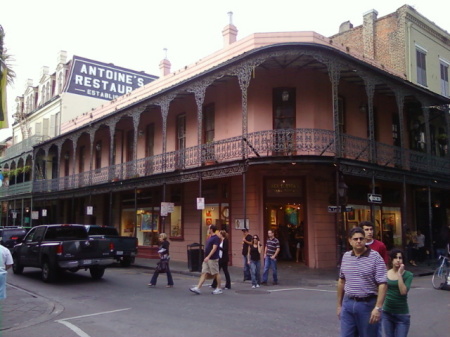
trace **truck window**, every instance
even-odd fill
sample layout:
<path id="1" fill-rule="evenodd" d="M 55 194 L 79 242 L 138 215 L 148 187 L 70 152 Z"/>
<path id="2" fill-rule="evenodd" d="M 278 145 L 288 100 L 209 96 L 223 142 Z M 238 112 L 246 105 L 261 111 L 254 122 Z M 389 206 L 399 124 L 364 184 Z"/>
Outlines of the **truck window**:
<path id="1" fill-rule="evenodd" d="M 113 227 L 92 227 L 92 225 L 89 229 L 89 235 L 111 235 L 115 236 L 119 234 L 118 233 L 117 230 Z"/>
<path id="2" fill-rule="evenodd" d="M 61 227 L 49 227 L 46 233 L 45 238 L 47 240 L 78 240 L 87 239 L 88 237 L 87 233 L 84 227 L 80 226 L 63 226 Z"/>

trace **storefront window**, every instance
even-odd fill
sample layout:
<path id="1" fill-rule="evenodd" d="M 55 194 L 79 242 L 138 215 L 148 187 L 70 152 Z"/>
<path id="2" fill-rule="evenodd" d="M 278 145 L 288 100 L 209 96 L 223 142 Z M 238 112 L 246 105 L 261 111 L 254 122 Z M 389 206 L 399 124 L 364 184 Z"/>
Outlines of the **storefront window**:
<path id="1" fill-rule="evenodd" d="M 399 207 L 385 207 L 378 206 L 374 207 L 375 231 L 375 239 L 383 241 L 388 249 L 402 246 L 402 239 L 401 212 Z M 371 221 L 371 206 L 355 205 L 347 205 L 353 208 L 353 211 L 345 213 L 346 225 L 346 229 L 347 231 L 352 228 L 358 226 L 361 221 Z"/>
<path id="2" fill-rule="evenodd" d="M 121 235 L 126 236 L 137 236 L 139 245 L 148 246 L 158 245 L 158 238 L 160 223 L 160 207 L 154 207 L 152 208 L 139 208 L 135 214 L 135 209 L 124 209 L 122 213 L 122 220 Z M 136 221 L 138 225 L 135 225 Z"/>
<path id="3" fill-rule="evenodd" d="M 169 235 L 171 239 L 182 239 L 183 237 L 182 215 L 182 207 L 180 206 L 174 206 L 173 212 L 168 214 L 166 218 L 166 223 L 168 224 L 169 228 Z"/>

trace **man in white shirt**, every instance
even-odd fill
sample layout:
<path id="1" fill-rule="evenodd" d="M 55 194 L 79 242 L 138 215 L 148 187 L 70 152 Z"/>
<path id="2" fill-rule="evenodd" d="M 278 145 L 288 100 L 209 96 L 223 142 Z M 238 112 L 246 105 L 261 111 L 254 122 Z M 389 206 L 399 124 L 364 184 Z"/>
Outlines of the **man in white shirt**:
<path id="1" fill-rule="evenodd" d="M 1 245 L 0 246 L 0 299 L 5 299 L 6 297 L 6 279 L 7 271 L 13 264 L 13 260 L 10 252 L 9 249 Z"/>

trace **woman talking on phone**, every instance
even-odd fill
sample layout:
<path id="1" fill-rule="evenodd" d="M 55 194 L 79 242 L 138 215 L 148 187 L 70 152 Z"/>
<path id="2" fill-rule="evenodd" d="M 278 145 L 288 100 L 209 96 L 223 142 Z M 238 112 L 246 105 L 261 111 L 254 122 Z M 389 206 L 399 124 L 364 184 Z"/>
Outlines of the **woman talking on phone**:
<path id="1" fill-rule="evenodd" d="M 406 337 L 408 333 L 410 325 L 410 318 L 409 309 L 407 301 L 407 295 L 411 285 L 413 277 L 412 273 L 405 270 L 405 256 L 402 250 L 398 249 L 394 249 L 389 252 L 392 268 L 387 271 L 387 284 L 388 288 L 383 308 L 382 317 L 382 327 L 384 332 L 384 336 L 391 337 Z"/>
<path id="2" fill-rule="evenodd" d="M 261 263 L 262 245 L 257 235 L 253 235 L 252 242 L 251 246 L 249 247 L 248 254 L 248 264 L 250 265 L 250 269 L 252 284 L 252 288 L 256 288 L 260 287 L 261 280 L 260 279 L 260 267 Z"/>

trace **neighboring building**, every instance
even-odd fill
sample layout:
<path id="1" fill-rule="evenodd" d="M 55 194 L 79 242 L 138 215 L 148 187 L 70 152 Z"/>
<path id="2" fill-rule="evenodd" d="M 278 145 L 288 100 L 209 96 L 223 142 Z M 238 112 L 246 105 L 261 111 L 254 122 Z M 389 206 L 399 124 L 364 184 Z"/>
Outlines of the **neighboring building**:
<path id="1" fill-rule="evenodd" d="M 34 86 L 31 78 L 27 81 L 23 96 L 16 97 L 16 109 L 13 115 L 16 121 L 12 127 L 12 144 L 6 148 L 0 159 L 0 166 L 8 183 L 0 188 L 0 202 L 7 202 L 10 213 L 3 212 L 0 218 L 0 225 L 21 223 L 30 224 L 30 213 L 26 211 L 32 207 L 31 193 L 31 170 L 33 158 L 32 146 L 42 141 L 58 136 L 61 132 L 61 124 L 70 121 L 76 121 L 78 115 L 82 112 L 92 119 L 95 108 L 146 84 L 157 78 L 156 76 L 76 56 L 68 62 L 65 50 L 58 53 L 56 70 L 51 74 L 48 67 L 43 67 L 41 73 L 38 85 Z M 34 173 L 36 178 L 42 178 L 47 170 L 53 170 L 45 160 L 44 166 L 38 167 Z"/>
<path id="2" fill-rule="evenodd" d="M 251 232 L 265 239 L 268 228 L 276 231 L 285 248 L 291 246 L 294 238 L 303 240 L 306 265 L 312 268 L 336 266 L 346 245 L 345 232 L 360 221 L 370 219 L 376 223 L 378 236 L 390 247 L 403 246 L 406 227 L 432 232 L 450 219 L 450 160 L 447 140 L 439 142 L 436 134 L 442 126 L 447 136 L 450 128 L 450 117 L 440 108 L 450 103 L 450 99 L 406 80 L 404 74 L 360 55 L 330 39 L 313 32 L 257 33 L 237 41 L 237 28 L 230 23 L 223 31 L 224 48 L 176 72 L 170 72 L 170 62 L 166 59 L 160 63 L 162 77 L 93 111 L 91 116 L 84 113 L 62 124 L 60 135 L 33 146 L 34 173 L 44 166 L 45 175 L 34 174 L 32 210 L 40 216 L 33 224 L 43 221 L 58 223 L 93 223 L 116 226 L 123 235 L 137 235 L 142 256 L 153 256 L 159 232 L 167 232 L 171 241 L 172 259 L 187 260 L 186 247 L 195 242 L 204 242 L 208 224 L 214 223 L 230 232 L 231 260 L 234 265 L 241 265 L 241 229 L 247 224 Z M 351 207 L 347 212 L 334 213 L 339 205 Z M 422 120 L 425 132 L 420 133 Z"/>
<path id="3" fill-rule="evenodd" d="M 379 18 L 376 10 L 371 10 L 364 14 L 363 25 L 355 27 L 348 21 L 341 25 L 339 33 L 331 37 L 334 43 L 346 45 L 351 51 L 359 52 L 367 58 L 373 59 L 385 66 L 396 70 L 406 76 L 407 80 L 427 88 L 432 91 L 449 98 L 450 35 L 450 34 L 422 15 L 409 5 L 404 5 L 395 12 Z"/>

